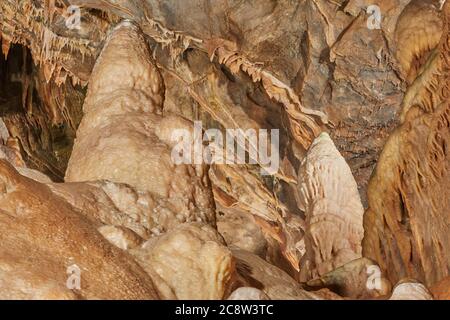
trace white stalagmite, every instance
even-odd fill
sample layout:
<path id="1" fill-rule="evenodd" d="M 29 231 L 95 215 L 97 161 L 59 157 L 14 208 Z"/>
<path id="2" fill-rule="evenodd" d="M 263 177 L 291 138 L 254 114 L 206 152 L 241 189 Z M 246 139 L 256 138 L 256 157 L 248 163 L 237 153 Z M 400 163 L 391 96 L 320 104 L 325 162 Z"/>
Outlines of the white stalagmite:
<path id="1" fill-rule="evenodd" d="M 300 206 L 304 209 L 306 217 L 305 243 L 306 247 L 306 252 L 301 261 L 301 280 L 306 281 L 316 278 L 334 269 L 362 256 L 361 242 L 364 234 L 363 223 L 363 209 L 355 180 L 348 165 L 337 149 L 327 133 L 323 133 L 315 139 L 300 167 L 298 177 L 298 198 Z"/>
<path id="2" fill-rule="evenodd" d="M 180 223 L 194 221 L 216 224 L 212 194 L 205 166 L 175 165 L 171 159 L 171 150 L 175 143 L 171 141 L 172 130 L 177 129 L 192 128 L 192 123 L 178 116 L 166 114 L 162 117 L 165 89 L 163 79 L 153 61 L 146 41 L 138 27 L 127 21 L 121 23 L 112 31 L 96 64 L 91 76 L 88 93 L 83 107 L 84 115 L 78 131 L 66 174 L 66 182 L 73 182 L 107 180 L 118 183 L 125 183 L 142 192 L 150 192 L 162 206 L 149 208 L 149 215 L 158 215 L 160 225 L 164 226 L 163 232 Z"/>

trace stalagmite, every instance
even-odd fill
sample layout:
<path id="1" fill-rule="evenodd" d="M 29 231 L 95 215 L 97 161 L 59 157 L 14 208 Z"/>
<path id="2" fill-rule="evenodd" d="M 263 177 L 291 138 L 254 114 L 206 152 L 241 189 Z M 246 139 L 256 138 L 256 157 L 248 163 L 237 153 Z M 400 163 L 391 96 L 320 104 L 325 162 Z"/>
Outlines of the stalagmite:
<path id="1" fill-rule="evenodd" d="M 299 201 L 305 210 L 306 220 L 305 242 L 306 252 L 301 262 L 301 280 L 305 281 L 316 278 L 355 259 L 360 258 L 362 249 L 361 244 L 364 232 L 362 224 L 364 211 L 361 202 L 356 183 L 349 167 L 334 145 L 328 134 L 322 133 L 313 143 L 299 169 L 298 185 Z"/>
<path id="2" fill-rule="evenodd" d="M 77 136 L 66 174 L 66 182 L 105 180 L 121 183 L 126 183 L 144 192 L 150 192 L 154 197 L 166 202 L 166 226 L 170 227 L 176 223 L 198 221 L 215 224 L 215 216 L 212 195 L 205 166 L 175 165 L 171 158 L 171 151 L 176 142 L 171 140 L 171 130 L 189 128 L 189 122 L 177 116 L 163 115 L 164 85 L 162 78 L 152 59 L 145 39 L 136 26 L 129 22 L 123 22 L 116 27 L 109 37 L 92 73 L 88 93 L 83 107 L 84 113 L 83 119 L 77 132 Z"/>

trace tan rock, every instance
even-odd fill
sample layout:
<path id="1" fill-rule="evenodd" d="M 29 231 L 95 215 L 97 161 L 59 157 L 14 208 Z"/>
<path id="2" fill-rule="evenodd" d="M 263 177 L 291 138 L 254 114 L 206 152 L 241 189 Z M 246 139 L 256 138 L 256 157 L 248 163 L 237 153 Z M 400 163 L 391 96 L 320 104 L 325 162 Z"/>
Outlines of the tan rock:
<path id="1" fill-rule="evenodd" d="M 332 290 L 341 296 L 356 299 L 366 299 L 384 297 L 390 294 L 392 286 L 389 281 L 382 273 L 381 269 L 372 261 L 365 258 L 361 258 L 349 262 L 346 264 L 332 271 L 327 273 L 319 278 L 307 282 L 307 285 L 312 288 L 319 288 L 324 287 Z"/>
<path id="2" fill-rule="evenodd" d="M 277 267 L 267 262 L 256 255 L 242 250 L 233 250 L 233 254 L 237 261 L 237 269 L 243 283 L 247 286 L 254 287 L 262 291 L 272 300 L 321 300 L 320 296 L 304 290 L 298 282 L 296 281 L 285 272 Z"/>
<path id="3" fill-rule="evenodd" d="M 98 231 L 111 243 L 123 250 L 126 250 L 134 248 L 142 244 L 143 240 L 142 238 L 131 230 L 123 227 L 114 226 L 106 225 L 99 228 L 98 227 Z"/>
<path id="4" fill-rule="evenodd" d="M 394 289 L 392 294 L 389 300 L 434 300 L 427 288 L 423 284 L 415 282 L 402 282 L 397 284 Z"/>
<path id="5" fill-rule="evenodd" d="M 431 287 L 430 290 L 436 300 L 450 300 L 450 277 L 447 277 L 442 280 Z"/>
<path id="6" fill-rule="evenodd" d="M 176 165 L 172 162 L 171 151 L 176 142 L 171 140 L 171 132 L 175 129 L 191 128 L 190 122 L 177 116 L 161 116 L 164 97 L 164 83 L 153 61 L 145 39 L 136 26 L 129 22 L 123 22 L 116 27 L 107 40 L 104 48 L 95 65 L 90 81 L 88 94 L 84 103 L 84 116 L 79 128 L 66 174 L 66 182 L 108 180 L 119 183 L 125 183 L 139 190 L 167 200 L 178 217 L 167 217 L 187 221 L 200 221 L 215 224 L 215 217 L 213 199 L 205 166 Z"/>
<path id="7" fill-rule="evenodd" d="M 399 62 L 405 77 L 410 84 L 414 81 L 422 66 L 429 57 L 433 50 L 438 44 L 442 34 L 442 20 L 438 13 L 440 5 L 437 0 L 412 0 L 403 11 L 398 20 L 396 28 L 397 51 L 396 56 Z M 412 24 L 413 19 L 416 23 Z"/>
<path id="8" fill-rule="evenodd" d="M 300 205 L 304 208 L 306 217 L 306 225 L 305 240 L 306 252 L 301 261 L 301 280 L 305 281 L 319 277 L 336 268 L 361 257 L 361 242 L 363 238 L 363 216 L 364 210 L 361 202 L 356 183 L 349 167 L 334 145 L 328 134 L 322 133 L 312 144 L 307 155 L 300 166 L 298 178 L 298 189 Z"/>
<path id="9" fill-rule="evenodd" d="M 50 178 L 44 174 L 36 170 L 27 167 L 20 153 L 20 150 L 16 140 L 11 138 L 10 137 L 4 123 L 0 117 L 0 159 L 4 159 L 14 166 L 19 173 L 25 176 L 42 183 L 49 183 L 53 181 Z"/>
<path id="10" fill-rule="evenodd" d="M 5 299 L 71 299 L 75 298 L 98 299 L 153 299 L 158 298 L 151 279 L 139 265 L 128 255 L 108 243 L 87 218 L 82 215 L 60 197 L 54 195 L 47 186 L 21 175 L 6 161 L 0 159 L 0 243 L 0 298 Z M 69 277 L 68 268 L 74 265 L 80 270 L 80 289 L 69 289 L 66 285 Z"/>
<path id="11" fill-rule="evenodd" d="M 226 210 L 217 216 L 217 227 L 218 231 L 224 238 L 228 246 L 230 246 L 251 252 L 264 258 L 267 248 L 267 242 L 261 229 L 256 223 L 251 215 L 237 210 Z"/>
<path id="12" fill-rule="evenodd" d="M 390 137 L 381 154 L 368 188 L 369 207 L 364 217 L 365 236 L 364 241 L 364 256 L 376 261 L 385 272 L 393 284 L 404 278 L 415 278 L 429 287 L 450 275 L 450 234 L 449 230 L 450 212 L 450 159 L 448 148 L 450 141 L 450 103 L 448 97 L 450 86 L 449 70 L 450 66 L 449 38 L 450 24 L 450 4 L 447 0 L 443 10 L 444 23 L 442 37 L 437 48 L 406 93 L 403 103 L 403 123 Z"/>
<path id="13" fill-rule="evenodd" d="M 192 206 L 181 211 L 178 211 L 178 206 L 170 201 L 170 199 L 164 198 L 146 191 L 141 191 L 129 185 L 121 183 L 116 183 L 109 181 L 96 181 L 94 182 L 85 182 L 54 184 L 48 184 L 53 192 L 67 200 L 69 203 L 91 219 L 97 221 L 98 225 L 112 225 L 125 227 L 132 230 L 141 237 L 146 240 L 153 236 L 157 236 L 177 226 L 178 224 L 191 221 L 196 221 L 198 210 Z"/>
<path id="14" fill-rule="evenodd" d="M 228 298 L 228 300 L 270 300 L 270 298 L 262 291 L 258 289 L 250 287 L 241 287 L 232 292 L 232 293 Z"/>
<path id="15" fill-rule="evenodd" d="M 216 230 L 207 225 L 199 223 L 187 223 L 181 225 L 161 236 L 148 241 L 140 247 L 130 251 L 144 268 L 152 277 L 162 297 L 166 299 L 223 299 L 228 296 L 233 288 L 236 279 L 235 264 L 232 254 L 225 246 L 223 240 Z"/>

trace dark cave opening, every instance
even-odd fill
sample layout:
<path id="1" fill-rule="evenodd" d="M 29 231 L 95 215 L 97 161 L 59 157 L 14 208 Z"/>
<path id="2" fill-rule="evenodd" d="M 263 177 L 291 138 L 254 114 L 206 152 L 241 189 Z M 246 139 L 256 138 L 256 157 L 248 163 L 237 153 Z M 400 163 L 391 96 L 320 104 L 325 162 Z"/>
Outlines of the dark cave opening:
<path id="1" fill-rule="evenodd" d="M 81 118 L 81 107 L 84 96 L 83 88 L 74 88 L 69 81 L 59 87 L 52 83 L 46 83 L 41 68 L 34 63 L 30 49 L 18 44 L 12 44 L 7 57 L 1 54 L 0 63 L 0 116 L 8 131 L 9 137 L 1 143 L 7 147 L 14 146 L 18 151 L 18 155 L 27 167 L 38 170 L 46 174 L 55 182 L 63 182 L 64 174 L 72 148 L 76 130 Z M 72 98 L 66 105 L 66 97 L 69 93 Z"/>

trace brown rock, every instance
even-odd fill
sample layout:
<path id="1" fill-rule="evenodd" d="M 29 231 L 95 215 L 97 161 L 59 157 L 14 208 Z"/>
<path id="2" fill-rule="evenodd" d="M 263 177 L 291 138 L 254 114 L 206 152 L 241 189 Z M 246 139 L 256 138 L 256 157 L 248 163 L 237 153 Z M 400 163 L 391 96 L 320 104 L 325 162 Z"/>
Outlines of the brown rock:
<path id="1" fill-rule="evenodd" d="M 450 277 L 446 277 L 431 287 L 430 290 L 436 300 L 450 300 Z"/>
<path id="2" fill-rule="evenodd" d="M 254 219 L 251 215 L 235 210 L 228 210 L 224 213 L 217 216 L 217 227 L 218 231 L 224 238 L 228 246 L 237 248 L 251 252 L 262 257 L 265 257 L 268 244 L 259 226 L 255 223 Z"/>
<path id="3" fill-rule="evenodd" d="M 275 266 L 270 264 L 252 253 L 241 250 L 233 250 L 233 255 L 237 261 L 237 268 L 238 272 L 241 277 L 241 281 L 248 286 L 254 287 L 262 291 L 272 300 L 318 300 L 322 298 L 320 296 L 309 292 L 303 289 L 299 283 L 282 270 Z"/>
<path id="4" fill-rule="evenodd" d="M 356 299 L 368 299 L 384 297 L 390 294 L 392 286 L 382 273 L 379 267 L 373 262 L 365 258 L 361 258 L 352 261 L 322 276 L 318 279 L 312 280 L 307 282 L 307 285 L 312 288 L 323 287 L 328 288 L 341 296 Z"/>
<path id="5" fill-rule="evenodd" d="M 444 30 L 438 47 L 407 92 L 403 104 L 403 124 L 389 139 L 381 155 L 368 189 L 369 208 L 365 215 L 364 255 L 376 261 L 385 272 L 393 284 L 404 277 L 414 278 L 430 286 L 449 275 L 450 265 L 450 234 L 448 229 L 450 218 L 450 190 L 448 186 L 450 179 L 450 159 L 448 149 L 450 141 L 450 104 L 448 99 L 450 62 L 449 57 L 450 4 L 447 2 L 443 9 L 444 21 Z"/>
<path id="6" fill-rule="evenodd" d="M 0 295 L 2 299 L 72 299 L 76 298 L 95 299 L 154 299 L 158 298 L 151 279 L 131 257 L 107 242 L 86 217 L 78 213 L 72 206 L 54 194 L 45 185 L 20 175 L 9 163 L 0 159 L 0 182 L 1 194 L 0 205 L 2 209 L 0 213 Z M 69 276 L 66 271 L 74 264 L 80 269 L 81 283 L 80 289 L 71 290 L 66 286 Z"/>

